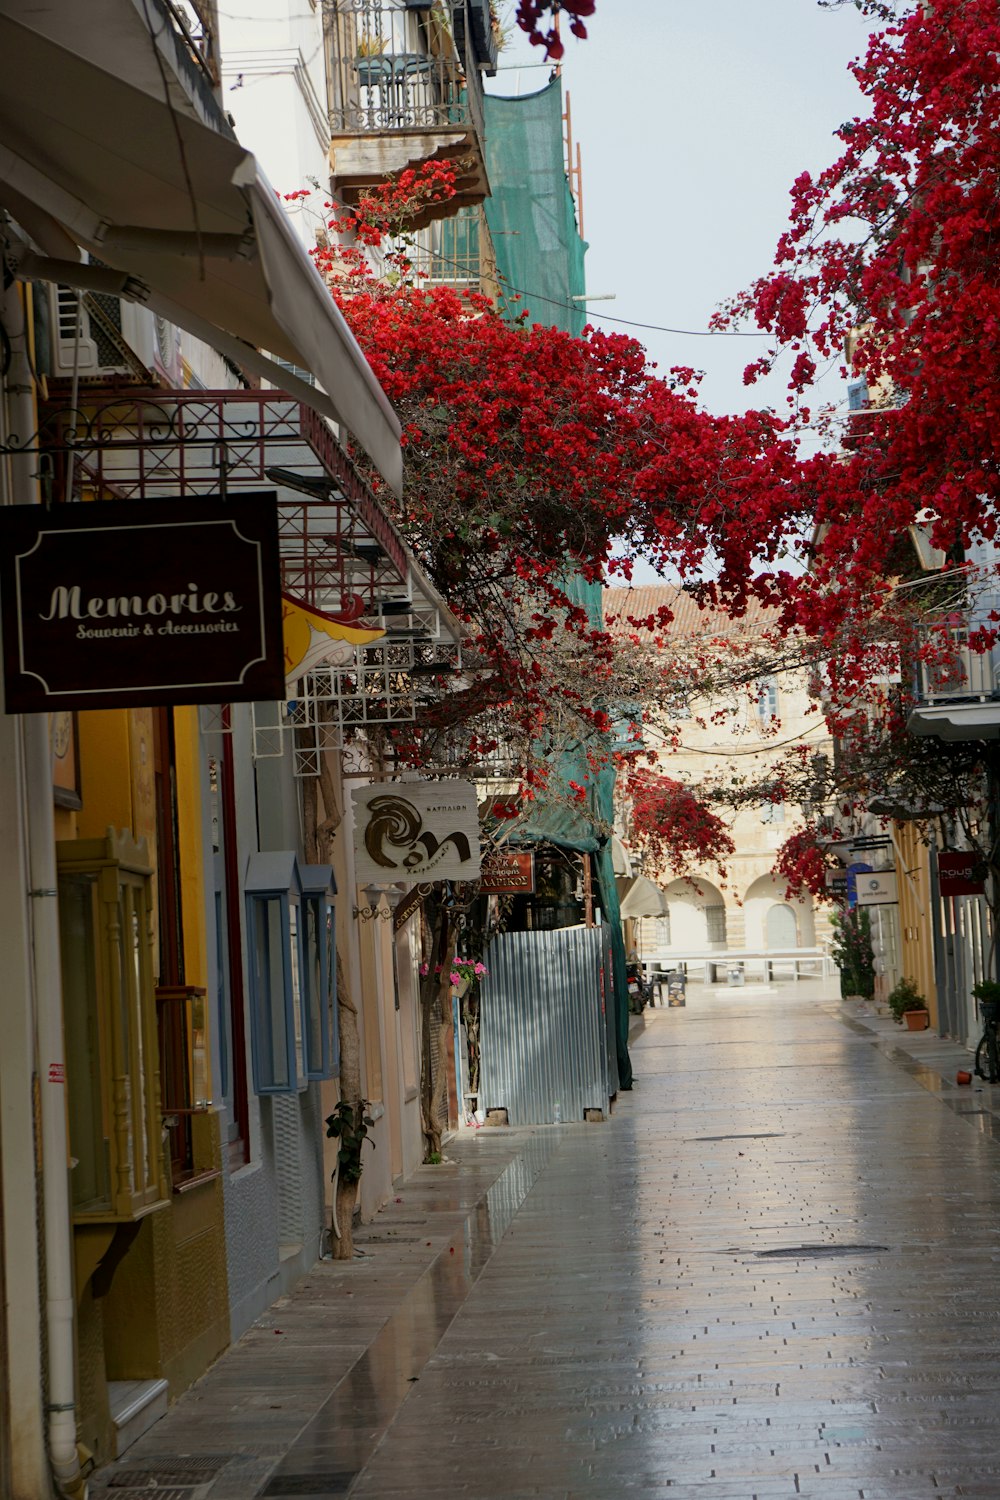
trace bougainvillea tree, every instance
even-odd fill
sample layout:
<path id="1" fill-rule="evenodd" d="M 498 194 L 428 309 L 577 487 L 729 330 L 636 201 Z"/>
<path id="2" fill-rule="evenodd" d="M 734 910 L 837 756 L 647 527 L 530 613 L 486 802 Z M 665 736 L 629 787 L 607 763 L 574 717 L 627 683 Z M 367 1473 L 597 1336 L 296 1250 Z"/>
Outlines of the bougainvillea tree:
<path id="1" fill-rule="evenodd" d="M 725 876 L 724 860 L 735 852 L 735 845 L 723 820 L 708 808 L 696 790 L 677 780 L 639 767 L 628 777 L 629 829 L 630 846 L 648 859 L 655 872 L 669 871 L 674 876 L 686 873 L 692 865 L 715 864 Z"/>
<path id="2" fill-rule="evenodd" d="M 936 0 L 931 4 L 867 7 L 886 21 L 853 69 L 868 108 L 840 128 L 840 157 L 817 178 L 804 171 L 793 185 L 790 222 L 778 245 L 775 268 L 732 304 L 728 315 L 747 315 L 774 337 L 774 346 L 745 373 L 749 384 L 780 355 L 790 360 L 791 430 L 824 419 L 812 402 L 817 372 L 850 356 L 850 374 L 864 383 L 868 405 L 850 418 L 842 458 L 815 457 L 786 494 L 785 532 L 797 531 L 809 574 L 789 587 L 797 619 L 816 630 L 888 588 L 886 557 L 908 526 L 922 518 L 935 545 L 957 560 L 971 538 L 995 538 L 1000 480 L 995 434 L 1000 412 L 1000 270 L 994 239 L 1000 195 L 1000 12 L 993 0 Z"/>
<path id="3" fill-rule="evenodd" d="M 558 22 L 559 13 L 565 13 L 569 18 L 569 27 L 572 34 L 581 40 L 587 37 L 585 18 L 592 16 L 596 10 L 596 0 L 518 0 L 516 15 L 517 25 L 527 33 L 532 45 L 544 46 L 546 57 L 556 61 L 562 58 L 565 51 Z"/>

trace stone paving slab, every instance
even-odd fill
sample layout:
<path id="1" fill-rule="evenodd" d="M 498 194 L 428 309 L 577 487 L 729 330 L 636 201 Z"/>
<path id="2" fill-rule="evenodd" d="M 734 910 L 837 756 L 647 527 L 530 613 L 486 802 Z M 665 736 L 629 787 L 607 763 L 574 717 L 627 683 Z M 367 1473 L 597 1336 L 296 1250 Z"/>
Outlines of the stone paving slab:
<path id="1" fill-rule="evenodd" d="M 448 1143 L 449 1164 L 421 1168 L 359 1240 L 366 1257 L 346 1266 L 320 1262 L 125 1457 L 130 1471 L 166 1453 L 228 1455 L 207 1500 L 279 1497 L 448 1500 L 617 1500 L 630 1495 L 693 1500 L 918 1500 L 963 1495 L 1000 1500 L 1000 1445 L 994 1435 L 1000 1388 L 1000 1319 L 991 1292 L 1000 1258 L 1000 1087 L 958 1088 L 953 1079 L 968 1049 L 900 1027 L 815 983 L 718 992 L 692 985 L 684 1009 L 647 1011 L 632 1027 L 636 1084 L 605 1125 L 476 1132 Z M 108 1470 L 95 1477 L 94 1496 L 105 1494 Z"/>

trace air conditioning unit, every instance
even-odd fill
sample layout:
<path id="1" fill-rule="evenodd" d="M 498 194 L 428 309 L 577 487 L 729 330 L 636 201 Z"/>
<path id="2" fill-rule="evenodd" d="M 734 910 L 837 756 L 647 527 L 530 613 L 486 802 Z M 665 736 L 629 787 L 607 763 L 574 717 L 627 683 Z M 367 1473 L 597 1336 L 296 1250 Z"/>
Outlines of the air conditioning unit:
<path id="1" fill-rule="evenodd" d="M 67 286 L 53 285 L 50 289 L 51 323 L 51 373 L 54 378 L 72 378 L 75 372 L 79 380 L 92 382 L 113 379 L 178 386 L 182 383 L 179 333 L 173 325 L 146 307 L 107 294 L 80 292 Z"/>

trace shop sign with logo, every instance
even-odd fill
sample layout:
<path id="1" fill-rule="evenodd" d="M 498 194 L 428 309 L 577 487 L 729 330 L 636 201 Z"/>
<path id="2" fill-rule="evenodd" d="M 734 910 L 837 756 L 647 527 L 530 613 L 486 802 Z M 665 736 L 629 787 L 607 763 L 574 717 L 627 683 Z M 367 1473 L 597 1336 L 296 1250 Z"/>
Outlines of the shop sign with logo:
<path id="1" fill-rule="evenodd" d="M 274 493 L 245 494 L 223 501 L 215 497 L 0 508 L 0 572 L 6 712 L 17 713 L 78 709 L 283 699 L 284 679 L 276 497 Z"/>
<path id="2" fill-rule="evenodd" d="M 376 783 L 353 790 L 352 796 L 355 817 L 354 844 L 357 884 L 379 881 L 475 880 L 479 877 L 481 864 L 476 789 L 470 781 Z"/>
<path id="3" fill-rule="evenodd" d="M 979 857 L 971 851 L 952 852 L 944 850 L 937 855 L 939 892 L 942 897 L 948 896 L 979 895 L 984 893 L 984 881 L 981 876 L 977 878 L 975 873 L 980 863 Z"/>
<path id="4" fill-rule="evenodd" d="M 857 891 L 857 901 L 859 906 L 887 905 L 897 903 L 897 892 L 896 875 L 894 871 L 875 871 L 856 875 Z"/>
<path id="5" fill-rule="evenodd" d="M 490 854 L 483 864 L 480 889 L 483 894 L 498 894 L 505 893 L 528 894 L 535 892 L 535 867 L 534 854 L 530 852 L 503 851 Z"/>

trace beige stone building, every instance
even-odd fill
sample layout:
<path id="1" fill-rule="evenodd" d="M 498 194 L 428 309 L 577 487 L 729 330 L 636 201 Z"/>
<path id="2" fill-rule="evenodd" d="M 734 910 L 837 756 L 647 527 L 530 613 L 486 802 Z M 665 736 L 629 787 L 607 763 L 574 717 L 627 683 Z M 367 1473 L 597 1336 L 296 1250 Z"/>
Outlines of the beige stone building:
<path id="1" fill-rule="evenodd" d="M 794 745 L 808 746 L 811 754 L 829 752 L 832 746 L 820 710 L 810 702 L 805 668 L 783 665 L 795 653 L 765 651 L 764 634 L 777 622 L 775 613 L 753 604 L 741 620 L 700 608 L 683 588 L 661 585 L 606 590 L 604 600 L 607 628 L 634 641 L 636 652 L 649 658 L 650 673 L 677 663 L 680 686 L 659 721 L 647 714 L 643 727 L 647 743 L 658 748 L 657 772 L 692 786 L 756 781 Z M 757 803 L 723 815 L 736 849 L 722 872 L 714 865 L 681 870 L 645 868 L 629 844 L 627 796 L 618 809 L 622 842 L 636 872 L 653 880 L 663 895 L 664 913 L 636 921 L 632 942 L 640 955 L 746 951 L 750 953 L 826 946 L 830 935 L 828 909 L 809 898 L 786 899 L 785 882 L 772 871 L 780 845 L 805 823 L 800 807 L 780 802 Z M 682 685 L 698 656 L 732 665 L 733 684 L 717 687 L 710 696 L 691 696 Z M 665 604 L 675 615 L 671 624 L 655 630 L 634 627 L 628 620 L 647 618 Z M 763 971 L 763 959 L 748 958 L 743 968 L 750 974 Z"/>

